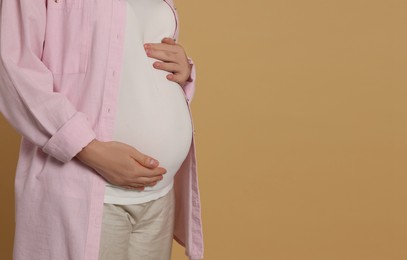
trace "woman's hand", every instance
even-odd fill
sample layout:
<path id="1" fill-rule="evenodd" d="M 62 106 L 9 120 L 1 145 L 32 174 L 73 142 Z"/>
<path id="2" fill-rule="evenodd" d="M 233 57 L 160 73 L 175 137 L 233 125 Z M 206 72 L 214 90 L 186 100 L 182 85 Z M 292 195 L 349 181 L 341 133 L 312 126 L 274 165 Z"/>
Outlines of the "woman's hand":
<path id="1" fill-rule="evenodd" d="M 110 183 L 117 186 L 121 186 L 125 188 L 132 189 L 143 190 L 145 186 L 154 186 L 158 181 L 162 180 L 163 176 L 161 176 L 167 172 L 163 167 L 158 167 L 159 163 L 158 161 L 141 153 L 131 146 L 118 142 L 100 142 L 95 139 L 80 152 L 78 153 L 76 157 L 85 164 L 94 169 Z"/>
<path id="2" fill-rule="evenodd" d="M 154 58 L 159 60 L 163 62 L 158 61 L 153 63 L 154 68 L 170 72 L 171 74 L 167 74 L 167 79 L 171 81 L 177 82 L 180 86 L 184 86 L 188 80 L 191 74 L 192 66 L 188 61 L 187 56 L 183 47 L 175 42 L 173 38 L 164 38 L 161 43 L 148 43 L 144 45 L 146 52 L 148 57 Z"/>

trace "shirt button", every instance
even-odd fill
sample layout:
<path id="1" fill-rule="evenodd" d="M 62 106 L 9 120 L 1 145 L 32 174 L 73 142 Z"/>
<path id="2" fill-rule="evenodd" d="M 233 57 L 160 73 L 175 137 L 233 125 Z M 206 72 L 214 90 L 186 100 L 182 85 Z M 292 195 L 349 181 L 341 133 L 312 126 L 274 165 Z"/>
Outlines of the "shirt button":
<path id="1" fill-rule="evenodd" d="M 115 74 L 115 70 L 112 71 L 112 75 L 114 78 Z"/>
<path id="2" fill-rule="evenodd" d="M 119 34 L 117 32 L 116 38 L 119 39 Z"/>

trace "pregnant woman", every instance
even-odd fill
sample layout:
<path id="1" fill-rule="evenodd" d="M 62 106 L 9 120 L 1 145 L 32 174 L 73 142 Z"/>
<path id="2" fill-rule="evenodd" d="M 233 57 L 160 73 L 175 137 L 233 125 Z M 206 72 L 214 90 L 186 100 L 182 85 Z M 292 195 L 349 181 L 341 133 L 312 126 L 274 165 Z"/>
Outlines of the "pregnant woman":
<path id="1" fill-rule="evenodd" d="M 189 106 L 195 90 L 195 67 L 177 40 L 179 29 L 178 15 L 172 0 L 2 0 L 0 10 L 0 110 L 10 123 L 22 136 L 15 181 L 16 223 L 13 259 L 18 260 L 125 260 L 161 260 L 170 259 L 173 238 L 185 248 L 188 259 L 203 259 L 203 247 L 199 192 L 196 167 L 194 132 Z"/>
<path id="2" fill-rule="evenodd" d="M 145 43 L 160 43 L 163 38 L 174 36 L 177 25 L 173 11 L 169 5 L 163 0 L 127 0 L 127 17 L 125 37 L 124 58 L 121 87 L 120 86 L 113 139 L 130 145 L 158 160 L 166 172 L 158 183 L 151 187 L 147 187 L 142 191 L 131 191 L 112 185 L 107 185 L 105 197 L 105 209 L 102 230 L 102 237 L 100 255 L 100 259 L 138 259 L 142 260 L 151 259 L 163 260 L 170 259 L 172 245 L 174 213 L 174 200 L 173 187 L 174 177 L 186 157 L 191 145 L 192 133 L 191 119 L 184 93 L 180 85 L 166 78 L 168 72 L 153 68 L 163 64 L 152 58 L 153 52 Z M 166 50 L 172 52 L 164 45 L 160 45 Z"/>

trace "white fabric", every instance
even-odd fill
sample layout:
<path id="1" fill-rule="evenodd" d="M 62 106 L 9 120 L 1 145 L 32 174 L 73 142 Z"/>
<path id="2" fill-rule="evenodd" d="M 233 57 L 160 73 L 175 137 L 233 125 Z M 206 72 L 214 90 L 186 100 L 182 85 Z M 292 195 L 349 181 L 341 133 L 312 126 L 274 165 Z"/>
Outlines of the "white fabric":
<path id="1" fill-rule="evenodd" d="M 125 190 L 111 185 L 106 185 L 105 203 L 119 204 L 123 205 L 143 203 L 163 196 L 172 188 L 174 176 L 184 160 L 191 146 L 192 134 L 192 124 L 184 93 L 179 84 L 169 81 L 165 76 L 170 73 L 153 68 L 153 64 L 156 60 L 148 57 L 145 52 L 143 43 L 159 43 L 165 37 L 172 37 L 176 28 L 176 23 L 173 11 L 164 0 L 127 0 L 127 19 L 125 39 L 124 62 L 121 85 L 119 93 L 114 135 L 114 140 L 129 144 L 141 152 L 156 158 L 167 171 L 163 180 L 153 187 L 146 187 L 144 191 Z"/>

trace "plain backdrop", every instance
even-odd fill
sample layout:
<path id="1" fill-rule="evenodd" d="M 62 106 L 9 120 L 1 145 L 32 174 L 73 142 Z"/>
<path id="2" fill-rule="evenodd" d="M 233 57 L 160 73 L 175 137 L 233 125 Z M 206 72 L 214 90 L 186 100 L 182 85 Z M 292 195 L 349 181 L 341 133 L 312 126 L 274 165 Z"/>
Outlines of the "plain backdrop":
<path id="1" fill-rule="evenodd" d="M 197 89 L 192 108 L 196 130 L 198 163 L 203 212 L 203 220 L 206 260 L 401 260 L 407 259 L 407 58 L 407 1 L 401 0 L 286 0 L 282 1 L 266 0 L 245 1 L 241 0 L 177 0 L 181 23 L 181 42 L 195 62 L 198 70 Z M 0 160 L 1 170 L 0 193 L 0 259 L 11 259 L 14 220 L 13 181 L 19 142 L 19 137 L 1 117 L 0 122 Z M 180 246 L 174 243 L 173 260 L 186 259 Z"/>

